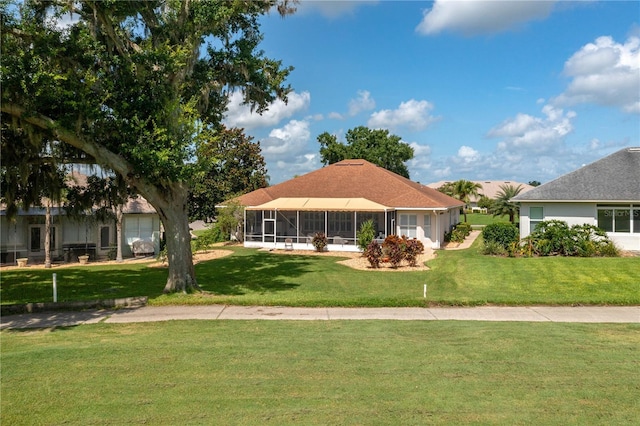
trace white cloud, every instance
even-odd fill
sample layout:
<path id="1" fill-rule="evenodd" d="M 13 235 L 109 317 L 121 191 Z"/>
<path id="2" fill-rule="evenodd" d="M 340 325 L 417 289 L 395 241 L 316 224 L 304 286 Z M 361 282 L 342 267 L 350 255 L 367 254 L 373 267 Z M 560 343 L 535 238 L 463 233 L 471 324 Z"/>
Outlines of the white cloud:
<path id="1" fill-rule="evenodd" d="M 465 146 L 461 146 L 458 151 L 458 157 L 463 163 L 467 164 L 475 161 L 478 160 L 479 156 L 479 152 L 471 147 Z"/>
<path id="2" fill-rule="evenodd" d="M 286 156 L 299 153 L 306 148 L 307 143 L 310 139 L 309 121 L 292 120 L 283 127 L 274 129 L 269 134 L 268 138 L 261 141 L 262 151 L 264 156 L 272 159 L 282 156 Z"/>
<path id="3" fill-rule="evenodd" d="M 224 121 L 227 126 L 251 129 L 277 125 L 280 121 L 308 108 L 310 103 L 310 93 L 306 91 L 299 94 L 292 91 L 288 96 L 288 102 L 285 104 L 282 100 L 278 99 L 271 104 L 266 111 L 260 114 L 251 111 L 250 106 L 242 104 L 243 98 L 241 92 L 235 92 L 231 94 L 227 113 Z"/>
<path id="4" fill-rule="evenodd" d="M 369 91 L 364 90 L 362 91 L 358 91 L 358 97 L 350 100 L 349 105 L 349 115 L 354 116 L 361 112 L 374 109 L 376 104 Z"/>
<path id="5" fill-rule="evenodd" d="M 624 44 L 617 43 L 610 37 L 600 37 L 593 42 L 584 46 L 567 60 L 564 67 L 564 74 L 571 76 L 572 80 L 565 92 L 551 101 L 553 104 L 561 106 L 588 103 L 607 106 L 613 106 L 629 113 L 640 113 L 640 37 L 631 36 Z"/>
<path id="6" fill-rule="evenodd" d="M 535 117 L 525 114 L 518 114 L 515 118 L 509 119 L 489 131 L 487 136 L 491 138 L 502 138 L 498 145 L 499 150 L 506 151 L 514 151 L 521 153 L 526 151 L 535 152 L 543 152 L 556 145 L 563 142 L 565 136 L 573 130 L 572 120 L 577 115 L 572 111 L 566 111 L 546 104 L 541 111 L 546 117 Z"/>
<path id="7" fill-rule="evenodd" d="M 431 9 L 425 11 L 423 19 L 416 29 L 419 33 L 427 35 L 449 30 L 467 35 L 494 33 L 506 30 L 528 21 L 547 17 L 551 12 L 554 6 L 555 1 L 513 1 L 471 0 L 464 1 L 452 0 L 436 0 Z"/>
<path id="8" fill-rule="evenodd" d="M 419 101 L 412 99 L 408 101 L 401 103 L 397 110 L 383 110 L 373 113 L 367 123 L 369 127 L 375 128 L 396 129 L 402 127 L 406 127 L 414 131 L 418 131 L 423 130 L 440 118 L 429 115 L 434 108 L 433 104 L 423 100 Z"/>

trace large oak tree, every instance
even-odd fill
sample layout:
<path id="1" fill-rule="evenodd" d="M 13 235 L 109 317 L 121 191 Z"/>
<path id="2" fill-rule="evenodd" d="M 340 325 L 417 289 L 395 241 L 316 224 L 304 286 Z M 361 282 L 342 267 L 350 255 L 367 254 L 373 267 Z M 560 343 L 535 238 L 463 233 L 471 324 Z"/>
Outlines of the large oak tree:
<path id="1" fill-rule="evenodd" d="M 292 12 L 288 0 L 216 1 L 165 0 L 126 1 L 110 0 L 97 1 L 65 0 L 42 1 L 26 0 L 1 3 L 2 35 L 2 121 L 26 134 L 21 143 L 34 144 L 47 140 L 59 141 L 85 153 L 87 159 L 122 176 L 126 182 L 153 205 L 161 218 L 167 238 L 169 269 L 165 292 L 190 291 L 198 288 L 193 267 L 187 211 L 189 184 L 197 168 L 195 154 L 201 135 L 218 126 L 225 111 L 229 93 L 239 87 L 247 101 L 260 113 L 276 98 L 285 99 L 289 89 L 284 82 L 291 69 L 257 51 L 261 36 L 258 18 L 275 8 L 282 15 Z"/>
<path id="2" fill-rule="evenodd" d="M 413 148 L 398 136 L 391 134 L 385 129 L 370 129 L 362 125 L 353 129 L 348 130 L 345 136 L 346 143 L 339 142 L 336 136 L 325 132 L 319 135 L 317 139 L 320 145 L 321 162 L 326 165 L 331 164 L 347 159 L 363 159 L 405 177 L 409 179 L 409 172 L 405 162 L 413 158 L 414 154 Z"/>

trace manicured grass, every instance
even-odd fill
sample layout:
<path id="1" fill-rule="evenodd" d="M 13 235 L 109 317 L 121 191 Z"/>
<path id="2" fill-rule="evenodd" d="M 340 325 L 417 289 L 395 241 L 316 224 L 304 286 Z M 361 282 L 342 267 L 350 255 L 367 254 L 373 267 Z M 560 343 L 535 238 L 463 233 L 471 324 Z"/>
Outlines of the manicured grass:
<path id="1" fill-rule="evenodd" d="M 640 305 L 640 258 L 500 258 L 481 255 L 479 240 L 470 249 L 457 251 L 439 251 L 436 259 L 427 263 L 431 270 L 420 272 L 394 272 L 360 271 L 335 263 L 341 258 L 331 257 L 281 255 L 257 250 L 234 247 L 234 255 L 196 265 L 197 281 L 207 293 L 203 295 L 161 295 L 167 271 L 138 264 L 97 267 L 60 268 L 55 270 L 3 270 L 0 294 L 3 303 L 21 303 L 51 300 L 51 273 L 58 273 L 58 300 L 87 300 L 145 295 L 150 297 L 150 304 L 207 304 L 216 303 L 248 305 L 321 306 L 423 306 L 427 304 L 464 305 L 498 304 L 507 305 L 558 304 L 562 305 L 587 304 Z M 423 299 L 423 284 L 428 284 L 427 300 Z"/>
<path id="2" fill-rule="evenodd" d="M 495 217 L 491 214 L 473 213 L 467 213 L 467 223 L 474 225 L 487 225 L 492 223 L 501 222 L 509 222 L 509 217 L 507 216 Z M 460 220 L 464 220 L 463 216 L 461 216 Z M 518 223 L 518 217 L 516 217 L 516 223 Z"/>
<path id="3" fill-rule="evenodd" d="M 370 424 L 393 425 L 454 424 L 527 424 L 623 425 L 636 424 L 640 411 L 637 398 L 639 373 L 640 326 L 628 324 L 587 324 L 379 321 L 175 321 L 162 323 L 101 324 L 53 330 L 2 332 L 1 421 L 8 425 L 54 424 L 83 425 L 154 424 L 285 425 Z"/>

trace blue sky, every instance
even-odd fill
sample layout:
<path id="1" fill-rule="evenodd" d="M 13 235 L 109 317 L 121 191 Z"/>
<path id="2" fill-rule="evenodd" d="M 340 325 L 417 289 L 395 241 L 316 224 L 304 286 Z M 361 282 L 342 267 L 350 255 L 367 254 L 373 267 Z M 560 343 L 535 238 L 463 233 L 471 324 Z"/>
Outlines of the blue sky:
<path id="1" fill-rule="evenodd" d="M 302 0 L 296 14 L 283 18 L 274 13 L 262 19 L 265 54 L 295 68 L 287 81 L 293 89 L 287 105 L 276 101 L 265 114 L 253 114 L 233 96 L 226 120 L 227 125 L 242 127 L 261 144 L 272 185 L 321 167 L 317 135 L 327 131 L 343 142 L 346 131 L 358 126 L 387 129 L 415 148 L 415 158 L 408 162 L 411 180 L 426 183 L 458 179 L 483 180 L 548 181 L 626 146 L 640 146 L 640 3 L 633 1 L 386 1 L 361 1 L 343 2 Z"/>

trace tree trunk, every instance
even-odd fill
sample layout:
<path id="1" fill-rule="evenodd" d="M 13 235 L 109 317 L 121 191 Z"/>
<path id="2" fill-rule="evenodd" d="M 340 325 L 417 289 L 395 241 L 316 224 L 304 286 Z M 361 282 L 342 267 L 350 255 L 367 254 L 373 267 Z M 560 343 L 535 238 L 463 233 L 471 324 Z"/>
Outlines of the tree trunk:
<path id="1" fill-rule="evenodd" d="M 116 262 L 120 263 L 123 262 L 122 249 L 122 229 L 123 211 L 123 207 L 120 203 L 114 206 L 116 218 Z"/>
<path id="2" fill-rule="evenodd" d="M 51 252 L 50 248 L 51 236 L 51 210 L 50 203 L 48 200 L 46 205 L 45 224 L 45 268 L 51 268 Z"/>
<path id="3" fill-rule="evenodd" d="M 182 183 L 173 183 L 164 191 L 152 191 L 153 194 L 143 194 L 156 209 L 164 227 L 168 258 L 168 276 L 166 285 L 163 293 L 191 293 L 201 290 L 197 283 L 193 262 L 187 210 L 188 191 Z"/>

